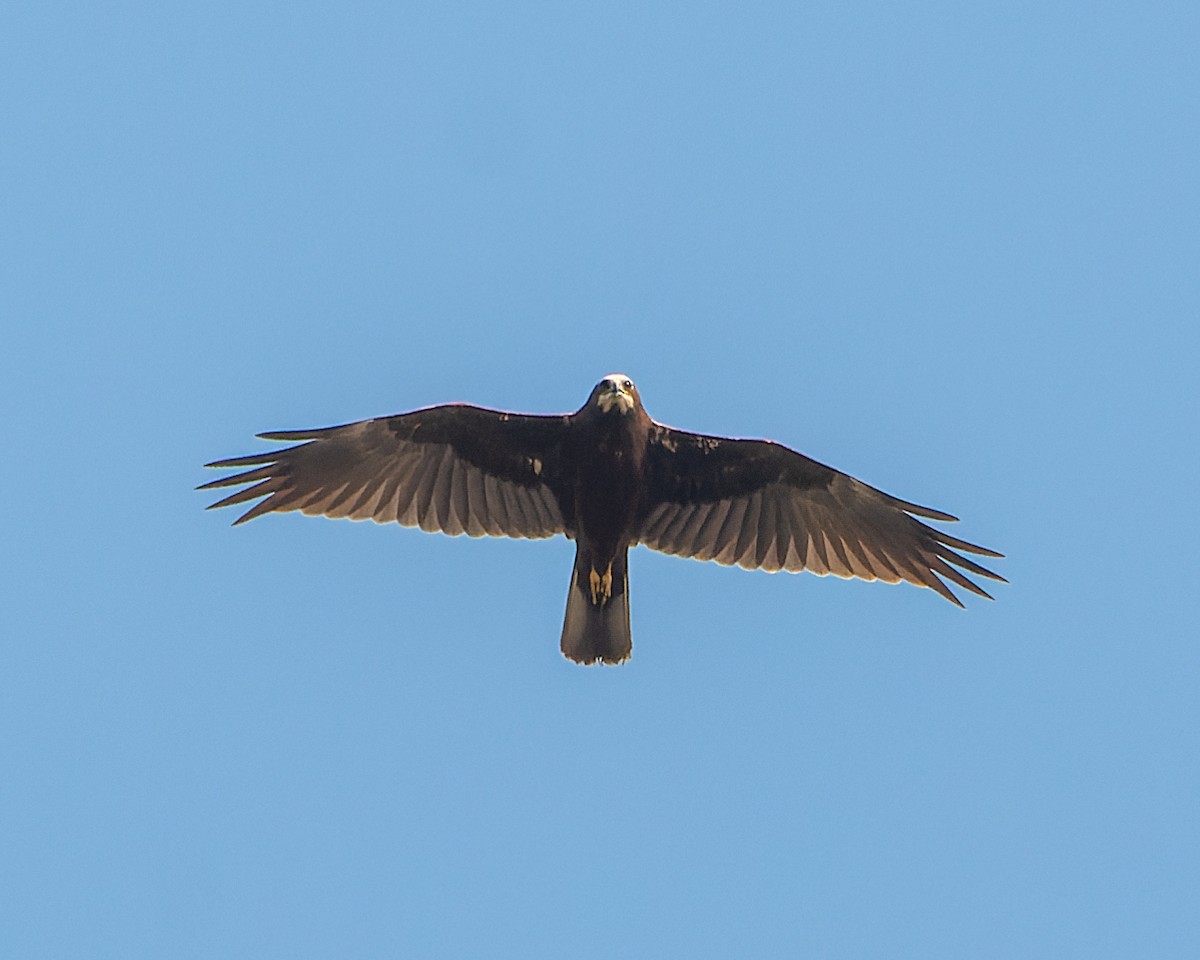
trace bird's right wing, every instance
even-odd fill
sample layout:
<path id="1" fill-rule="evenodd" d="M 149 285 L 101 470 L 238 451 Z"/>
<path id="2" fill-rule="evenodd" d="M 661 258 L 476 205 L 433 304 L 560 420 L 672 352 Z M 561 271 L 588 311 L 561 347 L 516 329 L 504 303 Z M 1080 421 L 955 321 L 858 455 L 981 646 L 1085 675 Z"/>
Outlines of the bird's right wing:
<path id="1" fill-rule="evenodd" d="M 563 513 L 572 509 L 563 474 L 562 452 L 570 418 L 565 416 L 534 416 L 496 411 L 462 404 L 451 404 L 328 428 L 259 434 L 262 439 L 305 442 L 273 452 L 215 461 L 207 467 L 252 469 L 204 484 L 200 489 L 249 484 L 211 507 L 234 505 L 265 497 L 235 522 L 241 523 L 265 513 L 298 510 L 306 514 L 390 522 L 455 535 L 543 538 L 570 531 L 574 518 Z"/>
<path id="2" fill-rule="evenodd" d="M 953 537 L 915 518 L 954 521 L 953 516 L 896 498 L 774 442 L 705 436 L 654 424 L 646 454 L 647 487 L 639 520 L 638 541 L 657 551 L 754 569 L 802 571 L 891 582 L 906 581 L 932 589 L 956 604 L 962 605 L 940 577 L 986 598 L 990 595 L 954 567 L 999 581 L 1003 578 L 955 551 L 1000 557 L 996 552 Z"/>

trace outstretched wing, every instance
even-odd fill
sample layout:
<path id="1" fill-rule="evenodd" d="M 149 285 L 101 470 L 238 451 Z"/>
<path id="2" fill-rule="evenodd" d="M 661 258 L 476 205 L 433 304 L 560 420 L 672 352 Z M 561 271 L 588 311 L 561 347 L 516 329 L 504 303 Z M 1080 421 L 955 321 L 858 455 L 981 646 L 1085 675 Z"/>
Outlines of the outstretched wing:
<path id="1" fill-rule="evenodd" d="M 955 567 L 996 580 L 1004 579 L 956 551 L 999 557 L 1000 553 L 959 540 L 914 518 L 954 521 L 956 517 L 897 499 L 781 445 L 763 440 L 740 440 L 698 435 L 654 424 L 646 457 L 647 488 L 639 519 L 638 541 L 658 551 L 752 569 L 802 571 L 891 582 L 905 581 L 929 587 L 956 604 L 962 604 L 940 577 L 979 595 L 991 597 Z"/>
<path id="2" fill-rule="evenodd" d="M 200 490 L 245 484 L 251 485 L 211 505 L 211 509 L 264 498 L 235 522 L 241 523 L 268 512 L 299 510 L 305 514 L 391 522 L 454 535 L 544 538 L 572 530 L 562 452 L 570 418 L 511 414 L 457 403 L 322 429 L 263 433 L 261 439 L 306 442 L 273 452 L 212 462 L 207 467 L 252 469 L 202 485 Z"/>

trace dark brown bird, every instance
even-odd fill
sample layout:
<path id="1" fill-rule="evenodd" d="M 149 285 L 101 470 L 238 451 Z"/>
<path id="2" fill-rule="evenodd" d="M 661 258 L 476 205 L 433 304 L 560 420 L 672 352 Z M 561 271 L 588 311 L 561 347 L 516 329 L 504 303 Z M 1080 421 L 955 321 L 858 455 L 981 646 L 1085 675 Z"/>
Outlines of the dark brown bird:
<path id="1" fill-rule="evenodd" d="M 896 498 L 772 441 L 723 438 L 690 433 L 656 423 L 646 413 L 635 385 L 622 374 L 604 377 L 575 415 L 543 416 L 509 413 L 454 403 L 330 428 L 260 434 L 261 439 L 304 442 L 278 451 L 211 462 L 208 467 L 252 469 L 202 485 L 201 489 L 250 484 L 211 506 L 222 507 L 263 498 L 234 523 L 275 511 L 392 522 L 455 535 L 544 538 L 563 533 L 577 544 L 561 642 L 562 654 L 578 663 L 620 663 L 631 655 L 627 554 L 638 542 L 661 552 L 754 569 L 799 571 L 928 586 L 955 604 L 962 605 L 943 579 L 983 597 L 991 597 L 955 567 L 998 581 L 1003 578 L 956 551 L 1001 558 L 999 553 L 949 536 L 915 518 L 954 522 L 954 516 Z"/>

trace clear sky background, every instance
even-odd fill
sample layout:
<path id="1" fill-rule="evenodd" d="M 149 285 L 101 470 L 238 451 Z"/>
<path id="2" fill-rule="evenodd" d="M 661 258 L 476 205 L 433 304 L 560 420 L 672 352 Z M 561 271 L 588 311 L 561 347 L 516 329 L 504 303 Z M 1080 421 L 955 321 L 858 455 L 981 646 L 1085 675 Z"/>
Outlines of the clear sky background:
<path id="1" fill-rule="evenodd" d="M 5 416 L 0 661 L 0 955 L 13 958 L 600 957 L 1194 957 L 1200 940 L 1200 595 L 1197 565 L 1200 12 L 1194 3 L 212 3 L 132 2 L 10 5 L 0 30 L 0 396 Z M 580 669 L 557 652 L 573 545 L 474 539 L 283 515 L 231 530 L 232 512 L 204 513 L 203 461 L 262 450 L 255 431 L 328 425 L 456 399 L 529 412 L 574 411 L 602 374 L 630 373 L 655 419 L 694 430 L 778 439 L 888 491 L 962 516 L 953 533 L 1007 552 L 996 600 L 956 609 L 925 589 L 725 569 L 636 550 L 631 558 L 635 658 L 619 669 Z"/>

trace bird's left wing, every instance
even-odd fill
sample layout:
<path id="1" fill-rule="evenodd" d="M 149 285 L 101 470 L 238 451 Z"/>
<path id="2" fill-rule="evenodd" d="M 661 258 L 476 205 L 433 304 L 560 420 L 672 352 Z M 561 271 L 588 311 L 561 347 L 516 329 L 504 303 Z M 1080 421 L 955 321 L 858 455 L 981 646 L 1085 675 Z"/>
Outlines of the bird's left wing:
<path id="1" fill-rule="evenodd" d="M 208 467 L 252 469 L 202 485 L 201 489 L 250 484 L 211 507 L 233 505 L 265 497 L 235 522 L 239 524 L 267 512 L 299 510 L 305 514 L 391 522 L 454 535 L 542 538 L 570 531 L 574 518 L 563 513 L 571 504 L 563 474 L 562 452 L 570 420 L 568 416 L 534 416 L 496 411 L 462 404 L 451 404 L 328 428 L 259 434 L 262 439 L 305 442 L 267 453 L 212 462 Z"/>
<path id="2" fill-rule="evenodd" d="M 990 595 L 954 567 L 996 580 L 1004 579 L 955 551 L 998 557 L 1002 554 L 955 538 L 915 518 L 954 521 L 953 516 L 893 497 L 777 443 L 706 436 L 653 424 L 646 456 L 646 489 L 639 515 L 638 541 L 658 551 L 752 569 L 802 571 L 891 582 L 903 580 L 931 588 L 956 604 L 962 605 L 941 578 L 984 597 Z"/>

